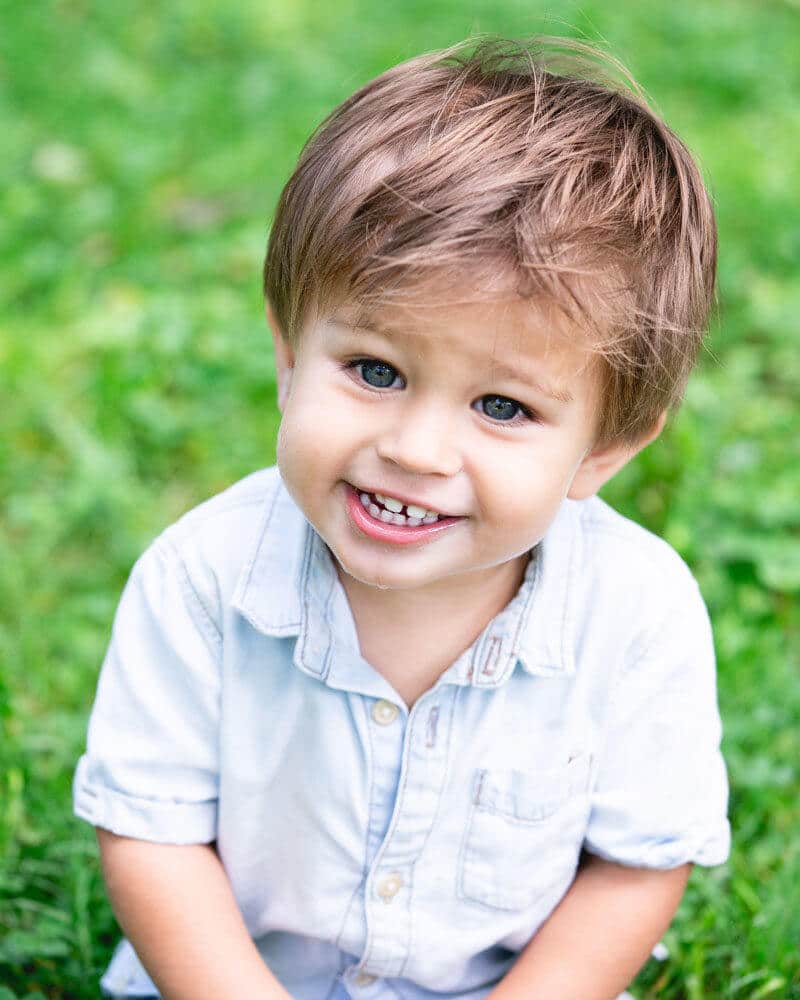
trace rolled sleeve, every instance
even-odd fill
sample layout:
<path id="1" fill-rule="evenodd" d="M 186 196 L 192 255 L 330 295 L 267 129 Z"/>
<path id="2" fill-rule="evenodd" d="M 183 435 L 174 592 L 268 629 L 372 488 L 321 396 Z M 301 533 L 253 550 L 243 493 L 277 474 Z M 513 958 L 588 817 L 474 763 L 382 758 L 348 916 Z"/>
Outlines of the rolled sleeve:
<path id="1" fill-rule="evenodd" d="M 78 763 L 72 788 L 75 815 L 120 835 L 166 843 L 208 843 L 215 838 L 218 786 L 218 729 L 221 639 L 210 612 L 190 579 L 180 556 L 163 536 L 146 551 L 133 568 L 117 610 L 89 724 L 87 750 Z"/>
<path id="2" fill-rule="evenodd" d="M 717 706 L 714 650 L 708 614 L 696 584 L 692 580 L 643 653 L 622 671 L 613 695 L 605 748 L 599 764 L 585 845 L 587 850 L 608 860 L 630 866 L 669 869 L 689 862 L 710 866 L 726 861 L 731 843 L 727 815 L 728 786 L 724 762 L 720 751 L 721 725 Z"/>

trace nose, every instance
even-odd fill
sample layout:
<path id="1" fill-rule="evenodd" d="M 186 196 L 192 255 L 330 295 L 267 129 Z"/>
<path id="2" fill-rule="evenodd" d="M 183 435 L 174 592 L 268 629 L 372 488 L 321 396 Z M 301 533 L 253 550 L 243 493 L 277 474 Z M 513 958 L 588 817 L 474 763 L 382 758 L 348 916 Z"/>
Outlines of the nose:
<path id="1" fill-rule="evenodd" d="M 463 462 L 456 431 L 440 408 L 421 399 L 392 413 L 391 423 L 381 430 L 376 447 L 377 453 L 381 458 L 398 466 L 407 472 L 420 475 L 454 476 L 463 468 Z"/>

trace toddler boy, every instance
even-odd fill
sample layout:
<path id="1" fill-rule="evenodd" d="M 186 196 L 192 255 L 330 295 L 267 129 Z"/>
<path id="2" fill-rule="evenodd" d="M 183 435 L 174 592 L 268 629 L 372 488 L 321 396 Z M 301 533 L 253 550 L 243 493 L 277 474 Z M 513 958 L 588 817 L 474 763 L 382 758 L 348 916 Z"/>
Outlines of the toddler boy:
<path id="1" fill-rule="evenodd" d="M 75 784 L 75 811 L 97 827 L 109 895 L 127 938 L 102 984 L 111 995 L 179 998 L 294 997 L 300 1000 L 466 997 L 606 1000 L 625 988 L 673 917 L 692 864 L 717 865 L 727 856 L 726 790 L 709 623 L 696 583 L 668 545 L 614 512 L 594 494 L 661 430 L 696 358 L 713 293 L 717 241 L 712 210 L 692 156 L 639 97 L 600 79 L 586 47 L 575 44 L 557 72 L 544 61 L 544 44 L 485 41 L 423 56 L 389 70 L 336 108 L 312 137 L 280 199 L 267 254 L 265 281 L 282 410 L 277 467 L 258 471 L 189 513 L 160 535 L 139 560 L 121 599 Z"/>

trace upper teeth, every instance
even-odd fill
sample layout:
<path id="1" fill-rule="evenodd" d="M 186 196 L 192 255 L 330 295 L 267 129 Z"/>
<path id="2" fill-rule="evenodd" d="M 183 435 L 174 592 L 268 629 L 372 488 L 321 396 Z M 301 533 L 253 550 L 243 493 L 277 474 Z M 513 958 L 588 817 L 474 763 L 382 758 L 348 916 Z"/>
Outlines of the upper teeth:
<path id="1" fill-rule="evenodd" d="M 391 497 L 379 494 L 375 494 L 376 499 L 385 507 L 389 510 L 395 513 L 402 513 L 405 505 L 407 516 L 418 518 L 424 518 L 427 516 L 439 516 L 438 512 L 433 510 L 429 510 L 413 504 L 404 505 L 401 501 Z"/>
<path id="2" fill-rule="evenodd" d="M 400 525 L 407 524 L 411 526 L 416 526 L 422 523 L 432 523 L 440 517 L 439 513 L 413 504 L 405 505 L 395 498 L 375 493 L 374 497 L 385 509 L 383 510 L 374 503 L 371 496 L 366 493 L 360 493 L 361 503 L 372 516 L 380 520 L 393 522 Z"/>

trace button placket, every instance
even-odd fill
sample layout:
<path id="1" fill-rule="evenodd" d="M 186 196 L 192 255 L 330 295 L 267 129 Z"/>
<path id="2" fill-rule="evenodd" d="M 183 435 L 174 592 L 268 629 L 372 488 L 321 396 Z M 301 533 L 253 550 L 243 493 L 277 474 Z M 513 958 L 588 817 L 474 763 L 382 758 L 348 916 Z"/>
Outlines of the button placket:
<path id="1" fill-rule="evenodd" d="M 381 978 L 400 975 L 408 958 L 411 936 L 411 916 L 414 900 L 414 867 L 420 856 L 437 813 L 442 787 L 446 779 L 448 736 L 455 695 L 453 687 L 444 686 L 434 694 L 423 695 L 414 705 L 405 721 L 401 763 L 392 814 L 372 864 L 371 886 L 364 904 L 368 928 L 368 948 L 362 954 L 362 962 Z M 390 726 L 383 730 L 387 736 L 394 731 Z"/>

